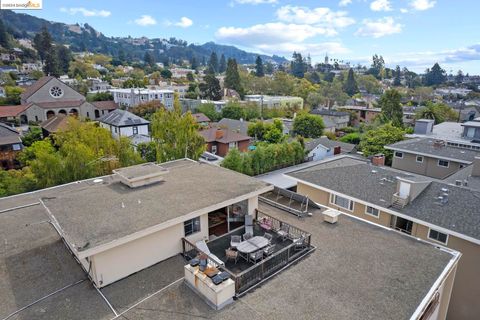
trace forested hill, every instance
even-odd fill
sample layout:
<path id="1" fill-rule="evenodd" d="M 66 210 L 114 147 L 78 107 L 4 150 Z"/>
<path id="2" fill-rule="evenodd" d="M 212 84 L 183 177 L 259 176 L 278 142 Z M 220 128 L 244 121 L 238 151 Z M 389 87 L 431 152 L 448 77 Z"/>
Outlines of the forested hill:
<path id="1" fill-rule="evenodd" d="M 7 27 L 7 31 L 16 38 L 31 38 L 40 30 L 42 26 L 46 25 L 55 42 L 69 45 L 72 51 L 86 51 L 107 54 L 115 57 L 122 56 L 132 60 L 142 60 L 147 50 L 153 53 L 156 61 L 161 62 L 168 60 L 173 63 L 182 60 L 191 60 L 194 56 L 199 63 L 208 59 L 212 51 L 216 52 L 218 56 L 224 55 L 228 58 L 235 58 L 239 64 L 255 63 L 257 54 L 244 51 L 232 46 L 221 45 L 211 42 L 200 45 L 189 44 L 185 41 L 174 38 L 165 39 L 157 38 L 107 37 L 87 24 L 81 25 L 77 24 L 71 25 L 58 22 L 53 22 L 22 13 L 18 13 L 8 10 L 0 10 L 0 18 Z M 287 61 L 284 57 L 261 55 L 263 61 L 274 61 L 280 63 Z"/>

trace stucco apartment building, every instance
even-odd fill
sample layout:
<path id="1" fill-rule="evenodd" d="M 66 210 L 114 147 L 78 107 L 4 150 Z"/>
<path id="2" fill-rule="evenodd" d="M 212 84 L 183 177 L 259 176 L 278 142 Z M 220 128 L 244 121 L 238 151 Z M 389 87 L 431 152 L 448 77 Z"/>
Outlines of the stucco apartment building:
<path id="1" fill-rule="evenodd" d="M 333 208 L 347 214 L 412 236 L 439 245 L 457 250 L 463 254 L 459 263 L 448 314 L 448 319 L 477 319 L 480 315 L 480 307 L 478 300 L 480 293 L 480 279 L 477 274 L 480 267 L 480 190 L 439 181 L 382 166 L 375 166 L 362 159 L 345 156 L 286 174 L 297 181 L 297 192 L 308 197 L 322 206 Z M 471 176 L 480 176 L 480 159 L 473 166 Z"/>
<path id="2" fill-rule="evenodd" d="M 392 168 L 398 169 L 417 174 L 439 179 L 444 179 L 458 171 L 469 165 L 474 161 L 475 157 L 480 155 L 480 151 L 469 148 L 463 147 L 461 145 L 449 143 L 448 141 L 428 138 L 416 138 L 402 141 L 384 147 L 393 151 Z"/>
<path id="3" fill-rule="evenodd" d="M 340 215 L 336 224 L 326 223 L 323 212 L 315 210 L 303 220 L 277 207 L 265 203 L 258 195 L 267 196 L 272 187 L 257 180 L 222 168 L 189 160 L 178 160 L 155 167 L 149 165 L 122 169 L 115 174 L 0 199 L 0 233 L 3 237 L 0 258 L 0 319 L 65 319 L 76 320 L 149 319 L 162 320 L 199 318 L 219 320 L 268 318 L 308 320 L 315 319 L 381 319 L 444 320 L 460 253 L 378 226 L 348 215 Z M 177 252 L 182 252 L 182 237 L 191 242 L 210 237 L 209 218 L 213 211 L 239 206 L 246 215 L 256 210 L 295 228 L 300 228 L 311 234 L 312 244 L 317 247 L 302 260 L 287 266 L 270 278 L 220 310 L 212 308 L 186 284 L 185 267 L 189 265 Z M 207 242 L 211 249 L 215 243 L 230 243 L 230 233 Z M 164 180 L 155 182 L 158 167 Z M 212 284 L 208 289 L 213 291 L 217 288 Z"/>
<path id="4" fill-rule="evenodd" d="M 152 101 L 158 101 L 164 105 L 168 109 L 173 109 L 174 95 L 174 91 L 172 90 L 155 89 L 133 88 L 125 88 L 123 89 L 109 89 L 113 96 L 116 103 L 123 107 L 129 108 L 134 107 L 140 104 L 145 103 Z"/>

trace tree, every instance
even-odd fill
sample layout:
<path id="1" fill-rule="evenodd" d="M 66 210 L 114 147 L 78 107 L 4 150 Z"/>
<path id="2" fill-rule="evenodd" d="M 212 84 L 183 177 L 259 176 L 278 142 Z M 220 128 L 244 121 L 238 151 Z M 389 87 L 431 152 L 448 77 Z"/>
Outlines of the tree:
<path id="1" fill-rule="evenodd" d="M 200 104 L 196 109 L 197 114 L 198 113 L 202 113 L 207 116 L 210 120 L 215 122 L 221 120 L 222 116 L 221 113 L 217 112 L 214 104 L 212 103 L 203 103 L 205 104 Z"/>
<path id="2" fill-rule="evenodd" d="M 195 81 L 195 79 L 192 73 L 190 72 L 188 72 L 186 77 L 188 81 L 193 82 Z"/>
<path id="3" fill-rule="evenodd" d="M 198 62 L 195 56 L 194 55 L 191 59 L 190 63 L 191 65 L 191 69 L 196 70 L 198 69 Z"/>
<path id="4" fill-rule="evenodd" d="M 357 84 L 355 78 L 354 73 L 352 68 L 350 68 L 348 72 L 347 80 L 346 81 L 343 88 L 346 93 L 351 96 L 359 92 Z"/>
<path id="5" fill-rule="evenodd" d="M 215 51 L 213 51 L 210 56 L 208 63 L 208 65 L 214 73 L 220 72 L 219 71 L 219 63 L 217 55 Z"/>
<path id="6" fill-rule="evenodd" d="M 170 70 L 166 69 L 162 69 L 161 72 L 161 76 L 165 79 L 171 79 L 172 75 L 172 72 Z"/>
<path id="7" fill-rule="evenodd" d="M 0 46 L 1 46 L 6 49 L 9 49 L 11 46 L 10 41 L 10 37 L 6 30 L 5 26 L 2 20 L 0 20 Z"/>
<path id="8" fill-rule="evenodd" d="M 244 93 L 244 92 L 240 79 L 240 75 L 239 75 L 237 63 L 235 59 L 228 59 L 226 73 L 225 79 L 225 83 L 224 84 L 226 88 L 233 89 L 239 93 L 242 98 Z"/>
<path id="9" fill-rule="evenodd" d="M 136 148 L 138 153 L 139 153 L 143 160 L 147 162 L 153 162 L 157 161 L 157 157 L 156 159 L 157 154 L 156 150 L 156 146 L 155 142 L 151 141 L 152 142 L 139 143 Z"/>
<path id="10" fill-rule="evenodd" d="M 130 109 L 130 112 L 140 117 L 150 120 L 154 113 L 158 111 L 160 108 L 164 108 L 163 104 L 158 100 L 153 100 L 143 103 L 139 104 L 134 107 Z"/>
<path id="11" fill-rule="evenodd" d="M 446 82 L 447 76 L 445 70 L 441 68 L 439 64 L 435 63 L 431 69 L 427 69 L 425 76 L 425 84 L 428 86 L 436 86 Z"/>
<path id="12" fill-rule="evenodd" d="M 219 80 L 212 74 L 207 74 L 204 78 L 204 82 L 199 84 L 199 87 L 202 97 L 208 99 L 216 101 L 221 100 L 222 96 L 222 92 Z"/>
<path id="13" fill-rule="evenodd" d="M 59 77 L 61 74 L 61 70 L 60 65 L 58 60 L 58 56 L 56 52 L 56 49 L 52 47 L 47 53 L 45 57 L 45 63 L 43 69 L 44 73 L 51 76 Z"/>
<path id="14" fill-rule="evenodd" d="M 325 127 L 323 120 L 320 116 L 313 115 L 311 114 L 306 113 L 299 115 L 294 119 L 293 126 L 293 130 L 296 135 L 302 136 L 306 138 L 317 138 L 322 136 L 323 130 Z"/>
<path id="15" fill-rule="evenodd" d="M 205 142 L 202 136 L 199 135 L 197 125 L 195 119 L 189 111 L 182 115 L 180 104 L 177 95 L 175 95 L 174 110 L 168 110 L 164 108 L 160 108 L 153 116 L 151 121 L 152 131 L 152 138 L 156 145 L 157 153 L 157 162 L 163 162 L 185 158 L 198 159 L 205 149 Z"/>
<path id="16" fill-rule="evenodd" d="M 222 53 L 219 64 L 219 68 L 218 72 L 220 73 L 224 73 L 225 72 L 227 67 L 225 55 L 223 54 Z"/>
<path id="17" fill-rule="evenodd" d="M 400 67 L 401 66 L 397 65 L 395 71 L 395 75 L 393 85 L 396 86 L 400 86 L 401 84 L 401 72 Z"/>
<path id="18" fill-rule="evenodd" d="M 45 60 L 52 47 L 52 38 L 45 24 L 43 26 L 40 32 L 36 34 L 33 40 L 33 45 L 34 47 L 37 51 L 40 58 L 42 62 L 42 64 Z"/>
<path id="19" fill-rule="evenodd" d="M 380 55 L 379 57 L 376 53 L 372 58 L 372 63 L 371 67 L 367 72 L 367 74 L 370 74 L 374 76 L 378 79 L 382 79 L 384 76 L 384 71 L 385 63 L 383 57 Z"/>
<path id="20" fill-rule="evenodd" d="M 390 89 L 385 92 L 378 101 L 378 105 L 381 109 L 380 119 L 381 119 L 383 123 L 391 122 L 393 126 L 399 127 L 403 127 L 403 110 L 401 104 L 401 96 L 399 92 L 394 89 Z"/>
<path id="21" fill-rule="evenodd" d="M 457 75 L 455 77 L 455 83 L 458 84 L 462 84 L 464 79 L 464 76 L 462 70 L 458 70 Z"/>
<path id="22" fill-rule="evenodd" d="M 222 118 L 237 119 L 235 120 L 243 119 L 245 118 L 245 114 L 244 110 L 238 103 L 234 102 L 228 102 L 224 108 L 222 110 Z"/>
<path id="23" fill-rule="evenodd" d="M 427 102 L 426 106 L 422 107 L 423 108 L 418 109 L 415 115 L 415 119 L 433 119 L 436 125 L 445 121 L 456 121 L 458 118 L 458 112 L 453 109 L 446 104 L 440 103 Z"/>
<path id="24" fill-rule="evenodd" d="M 301 53 L 294 52 L 292 56 L 291 67 L 291 74 L 298 78 L 303 78 L 307 67 L 306 63 L 301 54 Z"/>
<path id="25" fill-rule="evenodd" d="M 21 100 L 20 96 L 23 91 L 25 90 L 20 87 L 14 86 L 5 86 L 5 96 L 4 98 L 0 98 L 0 104 L 3 105 L 16 105 L 20 104 Z"/>
<path id="26" fill-rule="evenodd" d="M 71 51 L 66 47 L 62 45 L 61 45 L 56 48 L 56 52 L 58 64 L 58 67 L 61 72 L 61 73 L 66 74 L 68 73 L 70 65 L 70 63 L 73 59 L 73 57 Z"/>
<path id="27" fill-rule="evenodd" d="M 145 64 L 151 67 L 155 65 L 155 60 L 153 55 L 148 51 L 146 51 L 144 56 L 144 60 Z"/>
<path id="28" fill-rule="evenodd" d="M 382 153 L 385 155 L 387 164 L 391 163 L 392 155 L 392 151 L 384 148 L 384 146 L 403 140 L 405 133 L 402 128 L 397 127 L 392 125 L 391 123 L 388 123 L 368 131 L 362 136 L 359 147 L 365 156 L 370 156 Z"/>
<path id="29" fill-rule="evenodd" d="M 34 126 L 30 126 L 29 131 L 23 135 L 22 140 L 22 144 L 26 147 L 27 147 L 31 146 L 34 142 L 39 141 L 43 139 L 42 134 L 42 130 L 40 127 Z"/>
<path id="30" fill-rule="evenodd" d="M 263 77 L 265 75 L 263 62 L 260 56 L 257 56 L 256 60 L 256 64 L 255 75 L 258 77 Z"/>
<path id="31" fill-rule="evenodd" d="M 238 149 L 234 148 L 230 150 L 229 151 L 227 155 L 222 162 L 222 166 L 231 170 L 244 173 L 243 172 L 243 162 L 242 155 Z"/>
<path id="32" fill-rule="evenodd" d="M 335 77 L 335 73 L 331 72 L 327 72 L 324 76 L 324 81 L 332 83 Z"/>

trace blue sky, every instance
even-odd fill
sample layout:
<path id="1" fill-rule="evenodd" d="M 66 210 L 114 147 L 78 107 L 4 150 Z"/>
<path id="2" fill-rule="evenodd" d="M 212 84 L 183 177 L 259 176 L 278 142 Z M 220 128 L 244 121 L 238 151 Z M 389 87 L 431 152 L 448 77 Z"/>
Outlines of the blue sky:
<path id="1" fill-rule="evenodd" d="M 480 74 L 480 39 L 478 35 L 480 24 L 478 17 L 480 1 L 474 0 L 314 0 L 307 1 L 265 0 L 152 1 L 142 0 L 131 1 L 55 0 L 43 0 L 43 10 L 27 12 L 49 20 L 70 23 L 87 23 L 108 36 L 118 36 L 177 37 L 195 43 L 211 41 L 224 44 L 232 44 L 249 51 L 282 55 L 290 58 L 293 49 L 311 55 L 313 62 L 322 61 L 326 51 L 332 57 L 355 63 L 370 63 L 371 57 L 375 53 L 383 55 L 388 66 L 399 64 L 415 71 L 421 71 L 438 61 L 443 68 L 454 73 L 459 69 L 472 74 Z"/>

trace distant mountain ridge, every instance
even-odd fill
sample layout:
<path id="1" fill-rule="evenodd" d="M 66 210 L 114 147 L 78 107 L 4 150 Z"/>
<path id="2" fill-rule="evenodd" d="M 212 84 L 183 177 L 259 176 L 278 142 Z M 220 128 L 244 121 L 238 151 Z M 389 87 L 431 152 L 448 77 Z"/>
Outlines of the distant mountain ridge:
<path id="1" fill-rule="evenodd" d="M 198 63 L 207 62 L 212 50 L 216 52 L 219 58 L 223 53 L 227 58 L 235 58 L 240 64 L 253 64 L 258 54 L 244 51 L 233 46 L 217 44 L 211 41 L 201 45 L 189 44 L 185 41 L 174 38 L 167 39 L 155 38 L 151 39 L 144 37 L 140 38 L 124 37 L 107 37 L 87 24 L 82 25 L 78 24 L 71 25 L 59 22 L 54 22 L 22 13 L 18 13 L 8 10 L 0 10 L 0 17 L 10 33 L 16 38 L 32 38 L 45 24 L 56 42 L 68 45 L 74 51 L 83 51 L 87 50 L 91 52 L 107 54 L 117 58 L 124 55 L 126 59 L 135 60 L 142 60 L 146 51 L 152 52 L 157 62 L 163 62 L 167 59 L 171 62 L 177 62 L 181 60 L 190 60 L 195 57 Z M 264 61 L 282 63 L 287 61 L 284 57 L 276 56 L 260 55 Z"/>

